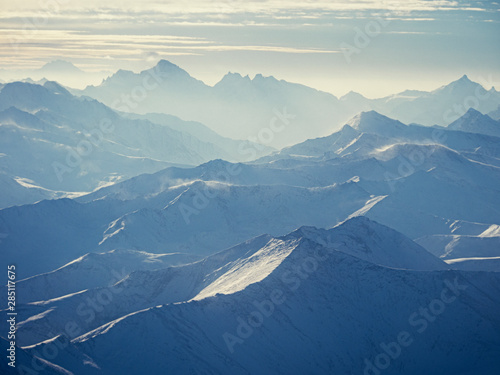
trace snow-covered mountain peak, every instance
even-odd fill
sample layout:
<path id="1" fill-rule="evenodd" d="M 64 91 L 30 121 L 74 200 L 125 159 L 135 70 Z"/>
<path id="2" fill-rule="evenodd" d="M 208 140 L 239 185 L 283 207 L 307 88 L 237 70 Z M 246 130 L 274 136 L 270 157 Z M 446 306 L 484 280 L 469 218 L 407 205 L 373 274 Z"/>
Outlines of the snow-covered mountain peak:
<path id="1" fill-rule="evenodd" d="M 473 81 L 471 81 L 467 75 L 463 75 L 461 78 L 437 89 L 432 92 L 435 93 L 446 93 L 454 95 L 466 93 L 470 93 L 472 89 L 475 90 L 479 87 L 486 91 L 481 85 Z"/>
<path id="2" fill-rule="evenodd" d="M 234 164 L 225 160 L 218 158 L 220 159 L 215 159 L 199 165 L 197 168 L 201 169 L 206 172 L 221 171 L 225 170 L 224 169 L 224 168 L 228 168 Z"/>
<path id="3" fill-rule="evenodd" d="M 344 228 L 349 230 L 350 229 L 355 229 L 373 227 L 386 227 L 374 221 L 373 221 L 368 218 L 364 216 L 358 216 L 349 219 L 343 222 L 338 224 L 335 228 L 343 227 Z"/>
<path id="4" fill-rule="evenodd" d="M 465 74 L 458 79 L 452 82 L 445 86 L 443 87 L 454 88 L 462 88 L 479 85 L 477 84 L 479 83 L 474 82 Z"/>
<path id="5" fill-rule="evenodd" d="M 377 233 L 379 238 L 385 237 L 387 238 L 399 233 L 390 228 L 370 219 L 365 216 L 354 216 L 338 224 L 333 228 L 325 232 L 332 239 L 334 235 L 344 235 L 349 233 L 351 236 L 355 236 L 360 239 L 363 238 L 373 240 L 376 233 Z"/>
<path id="6" fill-rule="evenodd" d="M 185 70 L 181 68 L 177 65 L 167 60 L 163 59 L 162 59 L 160 60 L 159 60 L 156 66 L 152 68 L 151 69 L 164 73 L 182 75 L 189 75 Z"/>
<path id="7" fill-rule="evenodd" d="M 458 130 L 473 133 L 484 134 L 492 136 L 500 137 L 500 122 L 493 119 L 489 116 L 471 107 L 464 115 L 453 122 L 449 124 L 447 128 L 453 130 Z"/>
<path id="8" fill-rule="evenodd" d="M 466 74 L 464 74 L 461 78 L 456 81 L 455 82 L 463 84 L 467 84 L 472 83 L 472 82 Z"/>
<path id="9" fill-rule="evenodd" d="M 349 92 L 338 99 L 341 101 L 360 100 L 366 100 L 368 99 L 361 94 L 357 92 L 351 91 L 349 91 Z"/>
<path id="10" fill-rule="evenodd" d="M 358 216 L 347 220 L 328 231 L 327 244 L 337 250 L 370 262 L 389 267 L 421 270 L 446 269 L 447 265 L 405 236 L 398 232 L 384 225 L 378 223 L 363 216 Z"/>
<path id="11" fill-rule="evenodd" d="M 401 129 L 407 126 L 399 121 L 392 119 L 377 112 L 372 110 L 367 112 L 362 112 L 346 123 L 356 130 L 362 132 L 372 132 L 376 133 L 380 135 L 384 135 L 393 130 Z"/>
<path id="12" fill-rule="evenodd" d="M 491 120 L 491 117 L 486 114 L 484 114 L 477 110 L 471 107 L 467 111 L 464 115 L 459 118 L 449 125 L 449 127 L 455 130 L 459 130 L 454 128 L 458 123 L 475 122 L 479 120 Z M 450 125 L 454 123 L 456 124 L 454 125 Z"/>
<path id="13" fill-rule="evenodd" d="M 353 126 L 349 124 L 345 124 L 339 131 L 341 133 L 346 134 L 350 136 L 357 135 L 359 135 L 358 131 L 354 128 L 353 127 Z"/>
<path id="14" fill-rule="evenodd" d="M 396 268 L 423 270 L 446 269 L 447 265 L 402 234 L 388 227 L 378 223 L 364 216 L 355 216 L 330 229 L 322 229 L 310 226 L 303 226 L 281 239 L 286 240 L 291 238 L 311 241 L 331 250 L 338 251 L 379 265 Z"/>
<path id="15" fill-rule="evenodd" d="M 318 239 L 321 237 L 327 236 L 328 234 L 328 230 L 311 226 L 302 226 L 291 233 L 286 237 L 301 238 L 313 239 Z"/>
<path id="16" fill-rule="evenodd" d="M 377 119 L 383 119 L 387 118 L 387 117 L 373 110 L 369 110 L 371 111 L 365 111 L 361 112 L 352 118 L 348 124 L 350 123 L 354 124 L 358 123 L 362 121 L 367 121 Z"/>
<path id="17" fill-rule="evenodd" d="M 271 239 L 267 244 L 256 252 L 225 267 L 225 272 L 218 276 L 216 280 L 201 291 L 194 299 L 199 300 L 218 294 L 231 294 L 244 289 L 251 284 L 257 283 L 268 276 L 298 247 L 301 242 L 300 240 L 289 239 L 285 240 L 279 239 Z"/>

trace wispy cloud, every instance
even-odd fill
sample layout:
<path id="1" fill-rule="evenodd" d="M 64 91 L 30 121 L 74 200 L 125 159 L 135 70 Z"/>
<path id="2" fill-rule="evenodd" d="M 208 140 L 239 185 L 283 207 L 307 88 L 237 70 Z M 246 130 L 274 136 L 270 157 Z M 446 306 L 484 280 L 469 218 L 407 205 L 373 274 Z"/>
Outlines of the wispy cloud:
<path id="1" fill-rule="evenodd" d="M 215 66 L 233 64 L 237 61 L 246 68 L 253 69 L 247 56 L 267 62 L 258 70 L 263 70 L 270 65 L 266 53 L 273 59 L 299 65 L 301 60 L 315 65 L 319 60 L 325 67 L 325 74 L 332 74 L 334 64 L 338 64 L 340 44 L 355 39 L 356 30 L 363 30 L 373 19 L 382 18 L 392 22 L 383 31 L 385 43 L 375 43 L 364 52 L 374 60 L 353 65 L 348 69 L 360 69 L 359 74 L 375 69 L 374 64 L 402 60 L 401 51 L 393 48 L 395 40 L 400 47 L 406 42 L 419 43 L 404 53 L 413 62 L 412 51 L 420 56 L 441 55 L 443 50 L 453 50 L 453 61 L 463 61 L 471 58 L 462 47 L 467 24 L 481 25 L 490 45 L 495 45 L 500 19 L 498 3 L 460 0 L 323 0 L 316 1 L 268 0 L 255 1 L 237 0 L 194 0 L 190 1 L 160 0 L 121 0 L 73 2 L 66 0 L 52 0 L 48 9 L 38 0 L 26 0 L 22 2 L 4 2 L 0 19 L 0 63 L 3 68 L 25 67 L 36 68 L 53 59 L 64 58 L 91 69 L 140 68 L 160 57 L 179 56 L 181 61 L 189 61 L 183 56 L 203 56 Z M 482 62 L 494 59 L 496 51 L 475 44 L 471 46 L 492 58 L 481 58 Z"/>

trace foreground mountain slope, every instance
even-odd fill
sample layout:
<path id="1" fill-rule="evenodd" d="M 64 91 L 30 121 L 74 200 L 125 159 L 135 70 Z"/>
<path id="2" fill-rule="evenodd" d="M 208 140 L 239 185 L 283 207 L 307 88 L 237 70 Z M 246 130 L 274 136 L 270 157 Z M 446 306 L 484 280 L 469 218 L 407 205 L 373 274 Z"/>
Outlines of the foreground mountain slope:
<path id="1" fill-rule="evenodd" d="M 154 254 L 130 250 L 115 250 L 105 253 L 89 253 L 73 261 L 62 267 L 48 273 L 41 274 L 16 282 L 16 288 L 19 294 L 17 302 L 21 304 L 31 302 L 54 299 L 59 297 L 89 289 L 114 285 L 133 271 L 159 269 L 181 264 L 185 264 L 199 260 L 198 256 L 175 253 L 171 254 Z"/>
<path id="2" fill-rule="evenodd" d="M 373 263 L 395 268 L 419 270 L 438 270 L 446 269 L 447 265 L 407 238 L 392 230 L 362 217 L 356 217 L 330 230 L 322 230 L 311 227 L 304 227 L 283 237 L 260 236 L 235 247 L 208 257 L 204 260 L 187 265 L 149 271 L 139 266 L 134 269 L 143 271 L 134 272 L 127 276 L 125 269 L 119 269 L 121 254 L 117 254 L 117 263 L 108 277 L 113 278 L 116 284 L 101 288 L 95 288 L 42 302 L 43 293 L 39 294 L 39 301 L 22 307 L 23 315 L 31 317 L 19 323 L 22 333 L 19 338 L 20 345 L 30 345 L 53 338 L 50 333 L 64 331 L 64 322 L 68 320 L 75 321 L 82 330 L 87 331 L 125 314 L 161 304 L 181 302 L 193 299 L 199 300 L 219 294 L 232 294 L 262 280 L 284 261 L 288 255 L 304 242 L 319 244 L 332 251 L 339 251 Z M 74 285 L 66 272 L 54 271 L 51 275 L 53 280 L 65 284 Z M 30 290 L 29 285 L 36 284 L 38 276 L 21 282 L 22 290 Z M 105 297 L 106 302 L 102 308 L 95 309 L 93 313 L 88 300 L 98 304 Z M 73 261 L 73 270 L 78 272 L 83 266 Z M 35 301 L 36 295 L 32 294 L 31 300 Z"/>
<path id="3" fill-rule="evenodd" d="M 19 307 L 27 318 L 19 322 L 20 333 L 18 340 L 20 345 L 32 345 L 53 338 L 53 332 L 65 332 L 65 322 L 71 320 L 77 324 L 79 332 L 70 334 L 70 338 L 96 328 L 123 315 L 161 304 L 175 303 L 190 300 L 214 285 L 222 290 L 220 283 L 230 273 L 241 275 L 241 270 L 251 268 L 254 273 L 229 286 L 233 290 L 238 290 L 253 282 L 260 280 L 274 268 L 289 251 L 287 246 L 291 241 L 284 241 L 264 235 L 189 265 L 153 270 L 142 270 L 138 267 L 129 275 L 123 270 L 113 273 L 115 284 L 81 291 L 50 300 L 33 302 Z M 275 259 L 271 262 L 268 254 L 275 254 Z M 58 275 L 59 280 L 64 282 L 66 276 Z M 280 254 L 279 249 L 287 250 Z"/>
<path id="4" fill-rule="evenodd" d="M 464 258 L 450 259 L 446 261 L 452 269 L 455 269 L 465 271 L 479 271 L 500 272 L 500 257 L 472 257 L 468 258 Z"/>
<path id="5" fill-rule="evenodd" d="M 283 260 L 260 281 L 250 284 L 243 289 L 187 302 L 154 307 L 127 315 L 73 340 L 73 347 L 89 356 L 103 374 L 125 371 L 132 374 L 147 372 L 156 373 L 166 366 L 174 373 L 239 374 L 267 373 L 290 374 L 312 372 L 316 374 L 345 373 L 362 373 L 376 364 L 378 355 L 389 345 L 395 354 L 384 368 L 384 374 L 438 374 L 445 370 L 457 374 L 477 371 L 491 375 L 500 364 L 496 352 L 500 338 L 500 322 L 495 313 L 498 307 L 500 289 L 491 286 L 499 282 L 497 273 L 471 273 L 452 271 L 419 272 L 382 267 L 323 246 L 316 242 L 302 238 Z M 405 332 L 406 346 L 392 349 L 401 332 Z M 141 353 L 141 362 L 132 354 L 139 345 L 152 349 Z M 62 354 L 60 361 L 69 364 L 71 359 Z M 428 319 L 424 318 L 423 308 L 427 308 Z M 74 368 L 80 366 L 72 355 Z M 370 223 L 364 219 L 357 225 Z M 123 343 L 118 349 L 115 342 Z"/>
<path id="6" fill-rule="evenodd" d="M 402 357 L 390 362 L 392 366 L 384 372 L 391 374 L 440 374 L 444 369 L 457 374 L 476 371 L 492 375 L 499 365 L 495 350 L 489 343 L 498 343 L 498 325 L 493 322 L 491 317 L 495 304 L 471 302 L 481 292 L 461 279 L 458 281 L 471 290 L 454 304 L 446 307 L 445 311 L 421 337 L 416 330 L 429 326 L 422 323 L 410 325 L 408 319 L 422 306 L 426 306 L 444 290 L 449 274 L 425 275 L 430 277 L 426 280 L 416 274 L 377 268 L 366 270 L 367 264 L 340 255 L 324 263 L 324 267 L 301 283 L 297 293 L 284 289 L 281 297 L 285 300 L 270 317 L 251 321 L 256 328 L 244 324 L 243 338 L 237 336 L 239 317 L 246 320 L 250 312 L 259 312 L 252 301 L 267 301 L 273 288 L 283 286 L 279 274 L 236 295 L 214 297 L 206 300 L 154 308 L 125 317 L 75 340 L 76 345 L 100 364 L 104 374 L 119 370 L 135 374 L 144 371 L 145 362 L 147 371 L 156 372 L 166 365 L 175 373 L 202 372 L 210 374 L 249 374 L 258 373 L 297 374 L 312 371 L 317 374 L 364 372 L 369 365 L 365 360 L 372 363 L 383 350 L 381 346 L 395 340 L 401 331 L 409 332 L 411 346 L 401 349 Z M 137 345 L 152 345 L 164 356 L 149 352 L 142 355 L 144 363 L 140 365 L 125 354 L 134 350 L 128 345 L 116 350 L 112 344 L 116 342 L 129 342 L 138 337 Z M 394 292 L 381 294 L 379 289 L 389 285 Z M 229 334 L 235 337 L 228 347 L 223 339 Z M 138 336 L 134 326 L 150 334 Z M 463 349 L 469 354 L 465 358 L 462 354 Z M 283 272 L 293 270 L 284 266 Z M 490 297 L 498 298 L 498 291 Z M 490 277 L 483 284 L 493 281 Z M 360 276 L 352 279 L 353 273 Z"/>
<path id="7" fill-rule="evenodd" d="M 28 374 L 31 373 L 35 373 L 41 375 L 72 375 L 73 373 L 66 370 L 64 368 L 44 359 L 30 354 L 28 350 L 24 350 L 16 346 L 16 366 L 12 367 L 7 364 L 7 360 L 2 361 L 0 364 L 0 372 L 4 375 L 16 375 L 24 373 Z M 9 353 L 10 345 L 10 341 L 0 336 L 0 350 L 4 353 Z M 37 369 L 36 373 L 34 370 L 35 366 Z"/>

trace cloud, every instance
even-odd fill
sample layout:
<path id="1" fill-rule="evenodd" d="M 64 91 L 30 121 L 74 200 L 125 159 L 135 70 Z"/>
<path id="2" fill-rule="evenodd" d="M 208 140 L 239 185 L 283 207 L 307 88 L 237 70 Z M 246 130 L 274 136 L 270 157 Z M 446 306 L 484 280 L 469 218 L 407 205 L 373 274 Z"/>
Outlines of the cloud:
<path id="1" fill-rule="evenodd" d="M 446 25 L 440 26 L 439 21 L 453 19 L 453 22 L 470 22 L 470 16 L 475 21 L 491 25 L 499 21 L 498 5 L 494 6 L 487 2 L 475 2 L 472 7 L 467 1 L 435 0 L 327 0 L 311 1 L 271 0 L 252 1 L 236 0 L 201 0 L 183 1 L 145 0 L 139 3 L 135 0 L 110 0 L 104 3 L 99 0 L 87 0 L 78 4 L 65 0 L 55 0 L 49 3 L 58 5 L 44 8 L 39 0 L 26 0 L 20 3 L 11 2 L 3 6 L 0 33 L 0 62 L 4 65 L 27 65 L 38 66 L 52 58 L 65 56 L 96 62 L 100 59 L 135 61 L 152 61 L 160 55 L 202 55 L 216 52 L 245 51 L 268 53 L 325 55 L 338 53 L 338 40 L 333 42 L 337 34 L 349 39 L 354 25 L 362 27 L 370 20 L 376 17 L 405 22 L 394 30 L 390 27 L 383 33 L 392 34 L 427 34 L 425 23 L 433 22 L 432 33 L 436 35 L 447 32 Z M 299 31 L 306 27 L 308 37 L 307 41 L 299 36 Z"/>

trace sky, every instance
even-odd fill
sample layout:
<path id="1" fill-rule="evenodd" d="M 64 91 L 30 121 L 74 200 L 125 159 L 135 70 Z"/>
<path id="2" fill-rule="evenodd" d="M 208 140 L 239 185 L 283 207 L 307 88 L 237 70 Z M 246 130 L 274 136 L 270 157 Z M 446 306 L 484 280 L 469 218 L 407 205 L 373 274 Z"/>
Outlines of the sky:
<path id="1" fill-rule="evenodd" d="M 12 71 L 36 69 L 53 60 L 60 59 L 71 62 L 83 70 L 91 72 L 113 72 L 119 69 L 140 71 L 155 65 L 159 59 L 166 59 L 180 66 L 196 78 L 212 86 L 229 71 L 252 76 L 259 73 L 307 85 L 340 96 L 352 90 L 373 98 L 409 89 L 431 90 L 457 79 L 464 74 L 486 86 L 500 81 L 500 4 L 496 1 L 469 1 L 427 0 L 387 1 L 365 0 L 294 1 L 286 0 L 166 1 L 26 0 L 22 2 L 0 0 L 0 79 L 6 79 Z"/>

